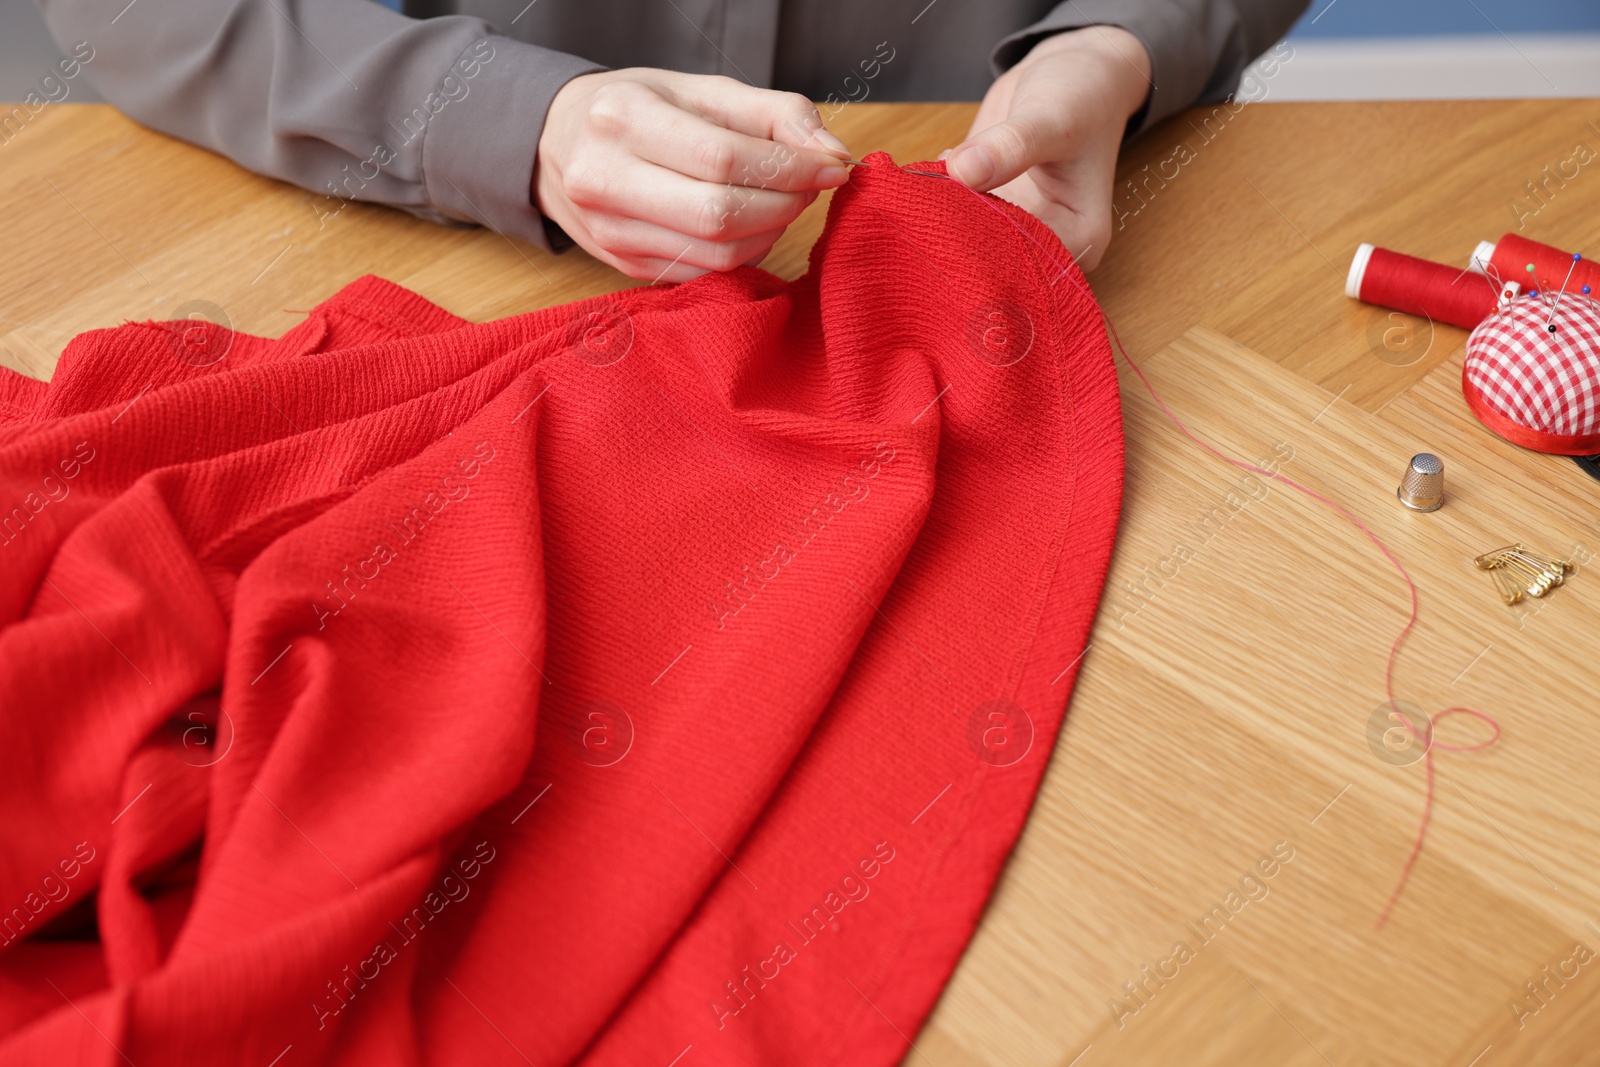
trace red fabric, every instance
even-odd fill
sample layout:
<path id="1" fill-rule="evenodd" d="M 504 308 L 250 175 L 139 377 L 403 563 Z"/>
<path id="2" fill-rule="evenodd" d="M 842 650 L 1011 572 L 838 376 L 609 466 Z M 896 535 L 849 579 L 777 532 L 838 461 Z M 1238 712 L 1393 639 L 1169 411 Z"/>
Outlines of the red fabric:
<path id="1" fill-rule="evenodd" d="M 1600 448 L 1600 306 L 1587 296 L 1569 294 L 1553 305 L 1542 297 L 1522 297 L 1484 320 L 1469 336 L 1463 368 L 1463 392 L 1472 410 L 1491 430 L 1521 446 L 1556 454 L 1590 455 Z"/>
<path id="2" fill-rule="evenodd" d="M 379 278 L 355 281 L 276 342 L 197 324 L 135 323 L 75 338 L 49 386 L 0 377 L 0 741 L 1 858 L 0 1061 L 6 1064 L 891 1064 L 899 1061 L 960 955 L 1030 806 L 1081 660 L 1111 551 L 1122 488 L 1118 385 L 1096 306 L 1001 215 L 952 182 L 902 173 L 880 155 L 838 194 L 808 275 L 790 284 L 751 268 L 472 326 Z M 1044 226 L 1005 208 L 1054 257 L 1070 259 Z"/>

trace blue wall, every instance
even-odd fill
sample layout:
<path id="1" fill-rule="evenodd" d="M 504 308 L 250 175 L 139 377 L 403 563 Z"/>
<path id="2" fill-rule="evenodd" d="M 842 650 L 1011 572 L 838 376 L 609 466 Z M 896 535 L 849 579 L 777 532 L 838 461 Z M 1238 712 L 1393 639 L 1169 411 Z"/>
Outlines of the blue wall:
<path id="1" fill-rule="evenodd" d="M 1600 32 L 1600 0 L 1437 0 L 1332 0 L 1314 0 L 1292 33 L 1295 38 L 1362 37 L 1444 34 L 1457 35 L 1496 34 L 1495 25 L 1506 34 L 1581 32 Z M 399 11 L 401 0 L 376 0 L 387 7 Z"/>
<path id="2" fill-rule="evenodd" d="M 1600 32 L 1600 0 L 1386 0 L 1324 0 L 1311 0 L 1310 8 L 1291 33 L 1295 38 L 1362 37 L 1447 34 L 1452 35 L 1496 34 L 1496 25 L 1505 34 L 1584 32 Z M 401 0 L 376 0 L 398 11 Z"/>
<path id="3" fill-rule="evenodd" d="M 1309 9 L 1290 34 L 1295 39 L 1410 36 L 1417 35 L 1483 35 L 1583 32 L 1600 32 L 1600 3 L 1595 0 L 1332 0 L 1312 0 Z"/>

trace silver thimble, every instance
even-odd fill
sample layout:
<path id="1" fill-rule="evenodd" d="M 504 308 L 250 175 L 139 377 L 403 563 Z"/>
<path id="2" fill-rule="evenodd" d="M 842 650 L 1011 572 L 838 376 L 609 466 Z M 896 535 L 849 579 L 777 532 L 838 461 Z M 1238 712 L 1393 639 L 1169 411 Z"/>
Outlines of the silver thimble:
<path id="1" fill-rule="evenodd" d="M 1413 510 L 1427 512 L 1439 509 L 1443 502 L 1443 463 L 1436 455 L 1422 452 L 1412 457 L 1401 483 L 1397 490 L 1397 495 L 1402 504 Z"/>

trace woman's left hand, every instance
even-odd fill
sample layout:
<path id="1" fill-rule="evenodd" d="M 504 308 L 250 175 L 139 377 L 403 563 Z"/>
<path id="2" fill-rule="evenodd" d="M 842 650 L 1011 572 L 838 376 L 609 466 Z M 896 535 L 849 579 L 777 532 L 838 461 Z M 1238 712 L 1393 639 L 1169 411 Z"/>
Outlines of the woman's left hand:
<path id="1" fill-rule="evenodd" d="M 973 189 L 992 192 L 1030 211 L 1051 226 L 1086 271 L 1097 265 L 1111 238 L 1113 181 L 1117 156 L 1129 118 L 1143 106 L 1152 87 L 1150 56 L 1136 36 L 1118 27 L 1096 26 L 1057 34 L 1038 42 L 1020 62 L 998 78 L 987 92 L 966 140 L 947 155 L 949 173 Z"/>

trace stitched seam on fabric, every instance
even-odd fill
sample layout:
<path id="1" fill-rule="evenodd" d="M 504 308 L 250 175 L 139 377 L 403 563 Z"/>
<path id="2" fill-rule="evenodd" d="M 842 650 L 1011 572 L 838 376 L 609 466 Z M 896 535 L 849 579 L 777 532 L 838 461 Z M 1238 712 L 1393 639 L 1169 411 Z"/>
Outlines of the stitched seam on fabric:
<path id="1" fill-rule="evenodd" d="M 1035 578 L 1032 604 L 1019 646 L 1014 652 L 1004 691 L 1009 699 L 1017 697 L 1027 668 L 1029 655 L 1038 637 L 1038 630 L 1059 566 L 1059 557 L 1070 526 L 1072 506 L 1079 477 L 1074 470 L 1069 501 L 1062 509 L 1047 556 Z M 924 886 L 947 867 L 956 844 L 964 838 L 977 812 L 985 784 L 997 772 L 997 768 L 980 763 L 966 781 L 958 808 L 958 815 L 939 843 L 936 860 L 928 866 L 919 886 Z M 1066 399 L 1061 337 L 1052 330 L 1054 373 L 1061 389 L 1053 398 L 1060 411 Z M 907 922 L 895 952 L 886 958 L 880 977 L 897 963 L 916 924 Z M 1076 455 L 1077 445 L 1075 409 L 1067 405 L 1065 412 L 1070 435 L 1069 454 Z M 1021 253 L 1036 270 L 1035 283 L 1040 285 L 1038 251 L 1021 248 Z M 1062 297 L 1052 291 L 1048 298 L 1058 312 L 1062 310 Z M 994 889 L 992 884 L 985 896 L 985 909 Z M 1026 828 L 1027 818 L 1025 814 L 1018 835 Z M 920 907 L 913 913 L 913 920 L 926 909 Z M 1047 766 L 1040 771 L 1040 782 L 1048 770 Z M 918 893 L 917 900 L 925 900 L 926 893 Z"/>
<path id="2" fill-rule="evenodd" d="M 1039 629 L 1060 565 L 1060 557 L 1069 536 L 1080 478 L 1079 468 L 1072 464 L 1068 490 L 1045 562 L 1036 578 L 1036 588 L 1029 619 L 1024 628 L 1025 634 L 1023 646 L 1019 649 L 1007 688 L 1013 700 L 1020 692 L 1030 655 L 1037 642 Z M 1067 446 L 1069 462 L 1079 456 L 1078 431 L 1078 408 L 1072 401 L 1064 357 L 1065 339 L 1055 332 L 1053 370 L 1058 386 L 1054 399 L 1065 416 L 1069 435 Z M 1050 322 L 1054 333 L 1066 319 L 1068 309 L 1065 297 L 1052 285 L 1044 283 L 1054 313 Z M 1042 282 L 1039 276 L 1041 249 L 1022 249 L 1036 271 L 1035 284 Z"/>
<path id="3" fill-rule="evenodd" d="M 923 890 L 936 873 L 945 869 L 957 841 L 963 837 L 973 818 L 985 783 L 995 769 L 980 762 L 964 783 L 957 817 L 935 846 L 934 857 L 917 883 L 919 890 Z M 1059 546 L 1064 544 L 1065 532 L 1059 524 L 1048 561 L 1035 580 L 1044 584 L 1043 594 L 1035 593 L 1036 608 L 1031 614 L 1031 628 L 1022 645 L 1013 655 L 1012 682 L 1007 684 L 1007 691 L 1014 697 L 1020 687 L 1028 653 L 1037 637 L 1037 627 L 1048 599 L 1049 588 L 1059 569 Z M 894 947 L 880 956 L 880 963 L 867 987 L 875 993 L 903 959 L 906 945 L 925 912 L 926 892 L 918 892 L 915 899 L 920 903 L 908 912 Z M 845 1033 L 828 1058 L 828 1063 L 837 1063 L 846 1048 L 860 1042 L 852 1039 L 865 1027 L 867 1005 L 860 1005 L 851 1024 L 841 1028 Z M 903 239 L 931 262 L 937 262 L 903 232 L 876 205 L 867 204 L 873 207 L 886 227 Z M 1057 381 L 1064 387 L 1054 398 L 1058 406 L 1066 401 L 1061 352 L 1058 345 L 1053 351 Z M 1076 424 L 1075 409 L 1068 408 L 1068 424 L 1073 434 L 1071 444 L 1076 455 Z M 1035 268 L 1037 285 L 1038 253 L 1022 249 L 1022 253 Z M 1059 311 L 1062 297 L 1052 292 L 1049 297 Z M 1075 498 L 1078 475 L 1074 471 L 1072 492 Z M 1065 521 L 1071 523 L 1070 505 L 1064 513 Z M 859 187 L 854 193 L 859 200 L 865 195 Z M 1047 766 L 1040 771 L 1040 782 L 1048 770 Z M 992 896 L 992 884 L 984 900 Z M 1019 836 L 1027 821 L 1025 815 Z"/>

